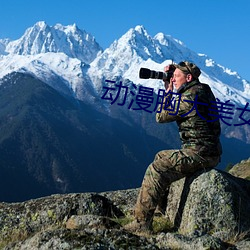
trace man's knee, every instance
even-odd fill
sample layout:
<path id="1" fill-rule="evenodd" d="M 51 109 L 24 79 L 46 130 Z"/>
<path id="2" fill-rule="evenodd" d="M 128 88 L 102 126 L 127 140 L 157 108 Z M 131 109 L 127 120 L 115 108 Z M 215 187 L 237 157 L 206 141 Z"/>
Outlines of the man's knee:
<path id="1" fill-rule="evenodd" d="M 163 172 L 171 168 L 172 168 L 172 162 L 170 160 L 172 156 L 176 150 L 165 150 L 158 152 L 155 156 L 155 158 L 152 164 L 157 171 L 162 172 Z"/>

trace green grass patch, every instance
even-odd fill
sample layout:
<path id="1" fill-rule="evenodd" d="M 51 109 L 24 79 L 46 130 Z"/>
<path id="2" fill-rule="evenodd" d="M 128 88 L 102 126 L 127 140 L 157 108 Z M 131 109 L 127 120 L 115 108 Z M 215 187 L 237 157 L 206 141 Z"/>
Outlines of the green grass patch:
<path id="1" fill-rule="evenodd" d="M 173 226 L 171 222 L 166 217 L 162 216 L 155 216 L 153 220 L 152 226 L 153 228 L 153 232 L 157 234 L 157 233 L 164 232 L 168 232 L 173 231 Z M 125 216 L 127 217 L 117 218 L 112 220 L 114 221 L 122 226 L 122 227 L 128 224 L 133 221 L 134 217 L 132 216 Z"/>
<path id="2" fill-rule="evenodd" d="M 153 228 L 154 233 L 157 233 L 155 234 L 162 232 L 166 232 L 164 233 L 168 232 L 173 231 L 173 225 L 166 217 L 162 216 L 155 216 L 153 222 L 152 226 Z"/>
<path id="3" fill-rule="evenodd" d="M 119 218 L 111 219 L 122 226 L 122 227 L 128 224 L 133 221 L 133 217 L 131 216 L 128 216 Z"/>

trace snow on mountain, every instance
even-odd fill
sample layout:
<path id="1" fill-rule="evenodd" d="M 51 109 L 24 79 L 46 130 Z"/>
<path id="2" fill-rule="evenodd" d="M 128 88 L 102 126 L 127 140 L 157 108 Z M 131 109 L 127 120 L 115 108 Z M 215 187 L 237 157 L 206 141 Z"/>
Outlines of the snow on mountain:
<path id="1" fill-rule="evenodd" d="M 95 98 L 99 98 L 103 92 L 103 84 L 105 84 L 105 80 L 124 79 L 129 80 L 137 84 L 153 88 L 156 92 L 160 89 L 164 88 L 162 80 L 144 79 L 139 79 L 139 68 L 145 67 L 158 71 L 162 71 L 165 65 L 173 62 L 178 63 L 185 60 L 193 62 L 201 68 L 202 72 L 200 79 L 201 81 L 209 84 L 212 88 L 217 98 L 224 101 L 229 100 L 239 104 L 245 105 L 250 99 L 250 83 L 242 78 L 236 73 L 216 63 L 206 55 L 197 53 L 187 48 L 184 43 L 168 35 L 162 33 L 158 33 L 153 37 L 149 35 L 143 26 L 137 26 L 131 29 L 120 38 L 112 43 L 104 52 L 91 35 L 80 29 L 75 25 L 63 26 L 59 23 L 54 26 L 49 26 L 44 22 L 38 22 L 32 27 L 27 29 L 24 35 L 19 39 L 15 41 L 10 41 L 7 39 L 0 40 L 0 64 L 1 68 L 0 77 L 5 75 L 14 71 L 29 72 L 57 89 L 61 91 L 70 93 L 79 99 L 92 102 Z"/>
<path id="2" fill-rule="evenodd" d="M 9 39 L 0 39 L 0 55 L 4 55 L 8 54 L 5 52 L 6 48 L 6 46 L 9 42 Z"/>
<path id="3" fill-rule="evenodd" d="M 88 101 L 93 98 L 97 95 L 92 83 L 88 78 L 85 73 L 86 69 L 88 66 L 78 59 L 69 57 L 63 53 L 57 53 L 50 52 L 46 53 L 42 53 L 35 55 L 16 55 L 14 54 L 5 56 L 0 59 L 0 68 L 5 69 L 0 72 L 0 78 L 10 73 L 15 71 L 20 72 L 24 72 L 29 73 L 33 75 L 59 91 L 74 96 L 78 99 L 84 99 Z"/>
<path id="4" fill-rule="evenodd" d="M 62 52 L 69 56 L 69 57 L 76 58 L 86 63 L 90 63 L 96 56 L 102 50 L 98 43 L 95 41 L 94 37 L 83 30 L 79 29 L 76 25 L 62 26 L 61 24 L 57 24 L 52 27 L 42 21 L 37 23 L 32 27 L 27 29 L 22 37 L 19 39 L 8 43 L 6 47 L 6 52 L 11 54 L 26 55 L 35 55 L 40 53 L 53 52 Z"/>
<path id="5" fill-rule="evenodd" d="M 103 84 L 103 79 L 114 80 L 117 76 L 121 76 L 134 82 L 134 83 L 153 88 L 157 92 L 159 88 L 164 88 L 162 80 L 142 79 L 139 78 L 139 69 L 142 67 L 150 68 L 151 70 L 162 71 L 165 66 L 172 62 L 177 63 L 181 61 L 190 61 L 195 63 L 202 71 L 200 78 L 201 81 L 209 84 L 212 88 L 217 98 L 225 101 L 227 100 L 244 105 L 250 100 L 250 83 L 240 77 L 237 73 L 217 64 L 207 56 L 203 54 L 199 54 L 189 49 L 180 41 L 162 33 L 159 33 L 153 37 L 149 35 L 143 26 L 137 26 L 133 29 L 131 29 L 118 40 L 113 43 L 91 63 L 88 73 L 98 91 L 100 91 Z"/>
<path id="6" fill-rule="evenodd" d="M 149 36 L 147 32 L 143 26 L 137 26 L 133 29 L 131 29 L 118 40 L 114 41 L 109 48 L 108 48 L 101 54 L 90 64 L 91 66 L 88 72 L 91 78 L 95 83 L 97 89 L 101 89 L 102 85 L 98 80 L 103 78 L 112 80 L 117 76 L 121 76 L 124 78 L 128 78 L 138 84 L 138 80 L 131 76 L 138 75 L 139 66 L 149 59 L 153 58 L 153 61 L 158 63 L 164 60 L 164 58 L 158 46 L 153 39 Z"/>
<path id="7" fill-rule="evenodd" d="M 96 41 L 93 36 L 80 29 L 75 25 L 62 26 L 60 23 L 52 27 L 48 26 L 45 22 L 38 22 L 32 27 L 28 28 L 20 39 L 13 41 L 6 39 L 0 39 L 0 64 L 1 68 L 0 77 L 15 71 L 22 72 L 27 72 L 35 76 L 61 92 L 70 94 L 79 99 L 87 99 L 87 102 L 94 98 L 96 94 L 91 82 L 85 72 L 90 62 L 96 57 L 98 53 L 101 53 L 102 49 Z"/>

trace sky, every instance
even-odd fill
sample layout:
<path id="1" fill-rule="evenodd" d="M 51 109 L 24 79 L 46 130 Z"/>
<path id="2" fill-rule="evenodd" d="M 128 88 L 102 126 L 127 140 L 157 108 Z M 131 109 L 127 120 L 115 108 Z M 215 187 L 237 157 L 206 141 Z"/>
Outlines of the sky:
<path id="1" fill-rule="evenodd" d="M 34 0 L 0 0 L 0 39 L 5 38 L 9 38 L 13 40 L 20 38 L 28 27 L 32 26 L 39 21 L 45 21 L 48 25 L 52 26 L 58 23 L 65 25 L 70 25 L 76 23 L 78 27 L 92 34 L 103 49 L 109 47 L 114 40 L 119 38 L 131 28 L 133 28 L 137 25 L 143 25 L 147 31 L 149 35 L 153 36 L 160 32 L 173 37 L 181 41 L 190 49 L 198 53 L 206 54 L 217 63 L 234 71 L 238 72 L 240 76 L 249 81 L 250 81 L 250 35 L 250 0 L 154 0 Z"/>

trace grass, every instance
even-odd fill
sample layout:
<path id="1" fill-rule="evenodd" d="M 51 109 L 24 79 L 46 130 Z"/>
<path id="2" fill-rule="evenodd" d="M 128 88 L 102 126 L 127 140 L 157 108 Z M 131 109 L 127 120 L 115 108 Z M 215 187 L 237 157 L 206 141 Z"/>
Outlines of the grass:
<path id="1" fill-rule="evenodd" d="M 155 234 L 157 234 L 161 232 L 172 232 L 173 230 L 173 226 L 172 224 L 166 217 L 162 216 L 154 216 L 153 223 L 152 222 L 153 232 Z M 118 218 L 114 219 L 114 221 L 122 226 L 122 227 L 133 221 L 134 217 L 129 215 L 121 218 Z"/>
<path id="2" fill-rule="evenodd" d="M 246 231 L 246 232 L 239 233 L 234 235 L 228 240 L 227 239 L 226 243 L 233 245 L 240 241 L 242 241 L 248 239 L 249 241 L 250 237 L 250 231 Z"/>
<path id="3" fill-rule="evenodd" d="M 112 219 L 114 221 L 122 226 L 122 227 L 128 224 L 133 221 L 133 217 L 131 216 L 126 216 L 124 217 Z"/>
<path id="4" fill-rule="evenodd" d="M 172 232 L 174 227 L 173 226 L 173 225 L 166 217 L 162 216 L 155 216 L 153 222 L 153 229 L 154 233 L 159 234 L 157 233 L 164 232 Z"/>

